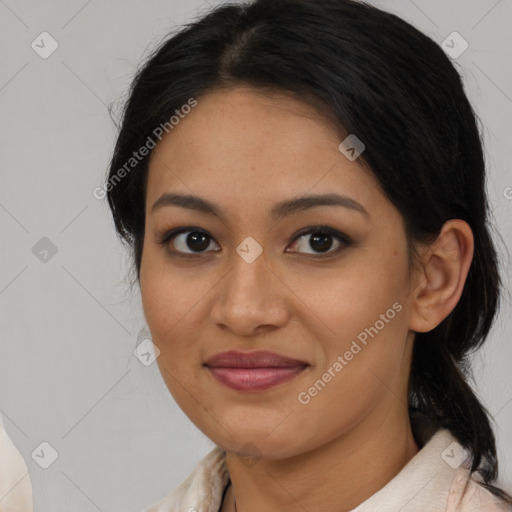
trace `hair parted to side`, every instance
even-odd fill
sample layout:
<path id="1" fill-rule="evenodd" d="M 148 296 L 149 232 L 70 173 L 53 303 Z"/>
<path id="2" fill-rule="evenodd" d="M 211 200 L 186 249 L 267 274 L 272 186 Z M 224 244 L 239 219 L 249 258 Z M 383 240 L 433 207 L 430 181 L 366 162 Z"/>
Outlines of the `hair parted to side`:
<path id="1" fill-rule="evenodd" d="M 438 44 L 399 17 L 357 0 L 256 0 L 251 2 L 220 5 L 166 39 L 148 58 L 135 77 L 125 105 L 120 130 L 109 170 L 109 180 L 131 158 L 133 151 L 144 145 L 149 135 L 191 99 L 219 89 L 243 85 L 262 91 L 273 91 L 290 94 L 314 107 L 343 134 L 355 133 L 367 147 L 359 159 L 369 167 L 386 196 L 402 214 L 413 257 L 415 244 L 434 241 L 446 220 L 457 218 L 466 221 L 472 229 L 475 244 L 474 255 L 462 296 L 452 313 L 431 332 L 416 333 L 409 386 L 409 407 L 425 414 L 437 425 L 448 429 L 472 455 L 471 471 L 480 473 L 482 486 L 510 505 L 512 497 L 494 485 L 499 474 L 495 438 L 489 414 L 467 382 L 472 378 L 469 356 L 484 343 L 498 310 L 501 288 L 496 249 L 491 238 L 483 150 L 476 116 L 466 96 L 460 75 Z M 118 236 L 131 249 L 138 282 L 144 237 L 146 182 L 150 152 L 133 170 L 106 191 Z"/>

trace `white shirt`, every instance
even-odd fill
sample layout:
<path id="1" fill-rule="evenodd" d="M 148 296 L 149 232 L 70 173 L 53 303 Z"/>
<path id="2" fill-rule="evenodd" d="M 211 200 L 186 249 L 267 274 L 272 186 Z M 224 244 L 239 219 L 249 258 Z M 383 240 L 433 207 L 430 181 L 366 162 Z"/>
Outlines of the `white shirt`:
<path id="1" fill-rule="evenodd" d="M 469 474 L 470 457 L 464 462 L 466 457 L 461 446 L 448 430 L 440 429 L 434 432 L 426 430 L 424 425 L 415 427 L 411 417 L 411 423 L 416 439 L 421 441 L 421 449 L 402 469 L 399 473 L 382 488 L 350 512 L 511 512 L 511 508 L 477 483 L 478 474 Z M 216 447 L 201 459 L 192 472 L 177 488 L 144 512 L 218 512 L 221 506 L 223 495 L 230 481 L 225 457 L 226 453 L 218 447 Z M 461 503 L 458 503 L 466 481 L 469 481 L 467 490 Z"/>
<path id="2" fill-rule="evenodd" d="M 32 489 L 31 481 L 27 466 L 22 456 L 5 430 L 1 414 L 0 415 L 0 512 L 33 512 Z"/>

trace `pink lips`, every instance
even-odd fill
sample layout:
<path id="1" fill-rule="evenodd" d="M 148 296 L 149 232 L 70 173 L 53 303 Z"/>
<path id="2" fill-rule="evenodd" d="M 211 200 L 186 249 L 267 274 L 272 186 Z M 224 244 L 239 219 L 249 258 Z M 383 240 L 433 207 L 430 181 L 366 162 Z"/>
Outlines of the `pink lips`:
<path id="1" fill-rule="evenodd" d="M 206 361 L 205 365 L 211 373 L 219 382 L 233 389 L 241 391 L 259 391 L 267 389 L 290 380 L 300 373 L 309 365 L 304 361 L 288 358 L 272 352 L 267 351 L 247 352 L 229 351 L 217 354 Z"/>

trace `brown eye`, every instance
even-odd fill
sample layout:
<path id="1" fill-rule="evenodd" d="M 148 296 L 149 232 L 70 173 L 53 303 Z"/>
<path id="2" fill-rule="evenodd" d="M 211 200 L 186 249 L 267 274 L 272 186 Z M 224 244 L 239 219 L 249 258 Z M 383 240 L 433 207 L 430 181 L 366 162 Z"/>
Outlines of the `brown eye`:
<path id="1" fill-rule="evenodd" d="M 319 226 L 312 228 L 307 228 L 307 230 L 301 232 L 295 237 L 294 242 L 298 249 L 290 251 L 293 252 L 305 252 L 306 254 L 317 255 L 318 252 L 320 257 L 324 253 L 328 253 L 328 255 L 335 254 L 346 246 L 350 245 L 350 240 L 343 234 L 327 226 Z M 334 250 L 329 252 L 333 245 L 333 238 L 337 241 Z M 309 248 L 314 252 L 307 252 Z"/>
<path id="2" fill-rule="evenodd" d="M 175 253 L 181 253 L 185 255 L 201 254 L 207 250 L 212 240 L 211 236 L 207 233 L 201 230 L 193 228 L 178 228 L 167 233 L 159 243 L 163 245 L 167 245 L 172 246 L 171 251 Z"/>
<path id="3" fill-rule="evenodd" d="M 294 238 L 293 242 L 298 248 L 288 252 L 307 254 L 318 257 L 335 255 L 346 247 L 352 245 L 351 239 L 342 233 L 328 226 L 317 226 L 303 229 Z M 186 256 L 198 255 L 207 252 L 213 239 L 208 233 L 199 228 L 189 226 L 174 229 L 166 233 L 159 243 L 169 247 L 169 251 L 175 255 L 187 257 Z M 333 238 L 335 241 L 334 250 L 331 250 L 333 246 Z M 311 250 L 314 252 L 307 252 Z"/>

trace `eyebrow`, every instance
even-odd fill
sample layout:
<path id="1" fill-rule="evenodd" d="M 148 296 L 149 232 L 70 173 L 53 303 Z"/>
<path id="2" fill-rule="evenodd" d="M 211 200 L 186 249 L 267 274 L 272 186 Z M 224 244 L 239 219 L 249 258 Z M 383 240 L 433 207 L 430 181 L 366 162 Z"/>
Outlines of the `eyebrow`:
<path id="1" fill-rule="evenodd" d="M 282 201 L 274 205 L 270 212 L 272 219 L 279 219 L 296 212 L 303 211 L 313 208 L 323 206 L 335 206 L 342 207 L 356 211 L 369 218 L 370 216 L 367 210 L 357 201 L 347 196 L 333 193 L 322 194 L 302 196 Z M 203 198 L 197 196 L 172 193 L 165 193 L 156 200 L 151 209 L 152 213 L 157 210 L 166 206 L 177 206 L 216 216 L 222 219 L 222 212 L 215 204 Z"/>

